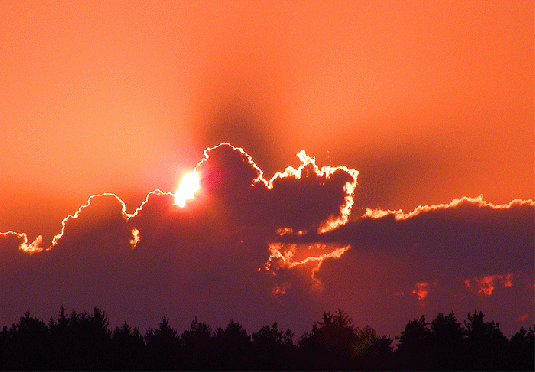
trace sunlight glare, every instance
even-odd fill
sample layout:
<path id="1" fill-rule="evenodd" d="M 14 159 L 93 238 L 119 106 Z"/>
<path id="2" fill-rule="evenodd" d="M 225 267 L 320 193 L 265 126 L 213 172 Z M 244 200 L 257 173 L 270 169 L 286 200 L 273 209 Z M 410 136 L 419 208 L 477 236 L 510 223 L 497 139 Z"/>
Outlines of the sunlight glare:
<path id="1" fill-rule="evenodd" d="M 194 198 L 194 194 L 199 190 L 200 186 L 200 182 L 198 174 L 193 171 L 188 173 L 183 177 L 175 194 L 175 204 L 183 208 L 185 207 L 186 201 Z"/>

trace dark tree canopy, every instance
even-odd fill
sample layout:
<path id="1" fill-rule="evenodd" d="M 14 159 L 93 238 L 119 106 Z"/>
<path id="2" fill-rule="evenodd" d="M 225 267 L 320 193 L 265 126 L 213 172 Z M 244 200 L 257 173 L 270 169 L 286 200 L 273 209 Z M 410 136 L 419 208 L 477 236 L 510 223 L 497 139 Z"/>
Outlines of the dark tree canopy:
<path id="1" fill-rule="evenodd" d="M 521 329 L 509 339 L 504 336 L 497 323 L 484 321 L 484 313 L 475 311 L 460 323 L 452 312 L 447 315 L 440 313 L 429 323 L 423 316 L 408 322 L 400 336 L 395 351 L 390 338 L 378 335 L 374 329 L 368 326 L 361 328 L 354 325 L 348 314 L 340 310 L 334 313 L 327 312 L 295 344 L 293 331 L 279 329 L 277 323 L 263 327 L 249 335 L 240 323 L 231 320 L 226 326 L 213 329 L 207 324 L 194 319 L 189 328 L 180 333 L 172 327 L 169 319 L 163 317 L 157 328 L 147 330 L 144 337 L 139 330 L 125 323 L 111 331 L 106 313 L 96 307 L 92 313 L 72 311 L 69 315 L 62 306 L 56 319 L 51 318 L 48 324 L 26 313 L 11 327 L 4 326 L 0 335 L 0 370 L 523 370 L 532 371 L 534 367 L 534 329 Z"/>

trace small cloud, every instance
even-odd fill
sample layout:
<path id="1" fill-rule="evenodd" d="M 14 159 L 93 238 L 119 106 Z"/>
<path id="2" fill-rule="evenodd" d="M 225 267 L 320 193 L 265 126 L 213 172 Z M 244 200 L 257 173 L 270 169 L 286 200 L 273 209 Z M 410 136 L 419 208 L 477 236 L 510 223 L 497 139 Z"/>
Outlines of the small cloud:
<path id="1" fill-rule="evenodd" d="M 411 293 L 417 296 L 418 300 L 418 301 L 422 301 L 428 296 L 429 292 L 429 283 L 425 282 L 419 282 L 421 283 L 416 283 L 416 287 Z"/>
<path id="2" fill-rule="evenodd" d="M 480 294 L 487 296 L 491 296 L 498 285 L 504 288 L 509 288 L 513 286 L 513 273 L 506 273 L 504 274 L 499 274 L 483 276 L 478 278 L 467 279 L 463 281 L 466 287 L 467 288 L 472 289 L 475 293 Z"/>
<path id="3" fill-rule="evenodd" d="M 290 288 L 291 288 L 291 283 L 289 282 L 283 282 L 283 283 L 275 285 L 272 288 L 272 294 L 275 295 L 285 295 Z"/>
<path id="4" fill-rule="evenodd" d="M 7 257 L 9 255 L 14 255 L 18 252 L 21 252 L 25 254 L 31 255 L 35 253 L 41 252 L 46 249 L 42 247 L 43 239 L 40 234 L 33 242 L 30 243 L 25 233 L 20 234 L 12 231 L 9 231 L 5 233 L 0 233 L 0 258 L 3 255 Z"/>
<path id="5" fill-rule="evenodd" d="M 12 231 L 9 231 L 4 233 L 0 233 L 0 260 L 5 260 L 12 259 L 20 253 L 31 255 L 35 253 L 41 252 L 45 250 L 42 246 L 42 236 L 38 236 L 34 241 L 30 243 L 25 233 L 20 234 Z"/>
<path id="6" fill-rule="evenodd" d="M 346 251 L 350 249 L 350 245 L 342 246 L 322 244 L 318 243 L 314 244 L 299 244 L 269 243 L 270 256 L 264 266 L 265 271 L 271 271 L 286 270 L 298 267 L 307 267 L 311 264 L 310 277 L 315 285 L 316 289 L 322 289 L 321 282 L 316 276 L 316 273 L 319 271 L 324 260 L 334 258 L 340 258 Z"/>
<path id="7" fill-rule="evenodd" d="M 129 241 L 132 247 L 132 249 L 135 249 L 136 245 L 139 243 L 140 239 L 139 230 L 135 228 L 133 228 L 132 231 L 132 239 Z"/>
<path id="8" fill-rule="evenodd" d="M 44 249 L 41 245 L 43 241 L 43 239 L 41 235 L 39 235 L 32 243 L 28 244 L 27 242 L 23 242 L 19 247 L 19 249 L 26 253 L 30 254 L 30 255 L 38 252 L 42 252 Z"/>

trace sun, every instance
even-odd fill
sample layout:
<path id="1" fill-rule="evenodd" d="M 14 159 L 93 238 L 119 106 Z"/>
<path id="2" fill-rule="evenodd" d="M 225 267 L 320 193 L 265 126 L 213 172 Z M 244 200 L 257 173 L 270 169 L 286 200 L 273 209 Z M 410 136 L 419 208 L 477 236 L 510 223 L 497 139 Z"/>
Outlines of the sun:
<path id="1" fill-rule="evenodd" d="M 194 198 L 194 194 L 199 190 L 200 186 L 200 181 L 199 176 L 196 172 L 192 171 L 184 175 L 179 185 L 177 190 L 174 195 L 175 197 L 175 204 L 183 208 L 185 207 L 186 201 Z"/>

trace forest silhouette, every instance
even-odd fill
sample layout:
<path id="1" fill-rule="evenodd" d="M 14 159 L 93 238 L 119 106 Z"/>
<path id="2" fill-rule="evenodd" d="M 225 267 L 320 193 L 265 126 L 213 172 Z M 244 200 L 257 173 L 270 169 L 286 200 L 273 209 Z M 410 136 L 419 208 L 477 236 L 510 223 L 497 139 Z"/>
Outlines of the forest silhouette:
<path id="1" fill-rule="evenodd" d="M 188 329 L 179 334 L 164 316 L 156 329 L 149 328 L 144 334 L 127 324 L 111 329 L 105 312 L 95 307 L 92 313 L 72 311 L 68 314 L 62 306 L 56 319 L 52 318 L 46 323 L 27 312 L 11 327 L 4 326 L 0 335 L 0 370 L 530 370 L 534 370 L 534 328 L 525 331 L 523 327 L 508 340 L 500 330 L 499 323 L 485 321 L 483 312 L 473 311 L 461 324 L 453 312 L 447 315 L 440 313 L 429 323 L 424 316 L 408 322 L 400 336 L 395 337 L 397 345 L 393 346 L 394 340 L 385 336 L 379 336 L 368 326 L 361 328 L 354 325 L 349 315 L 340 309 L 334 313 L 324 312 L 321 320 L 315 322 L 310 330 L 296 340 L 292 331 L 279 329 L 277 323 L 263 327 L 250 335 L 238 322 L 231 320 L 226 327 L 213 329 L 207 324 L 194 319 Z"/>

